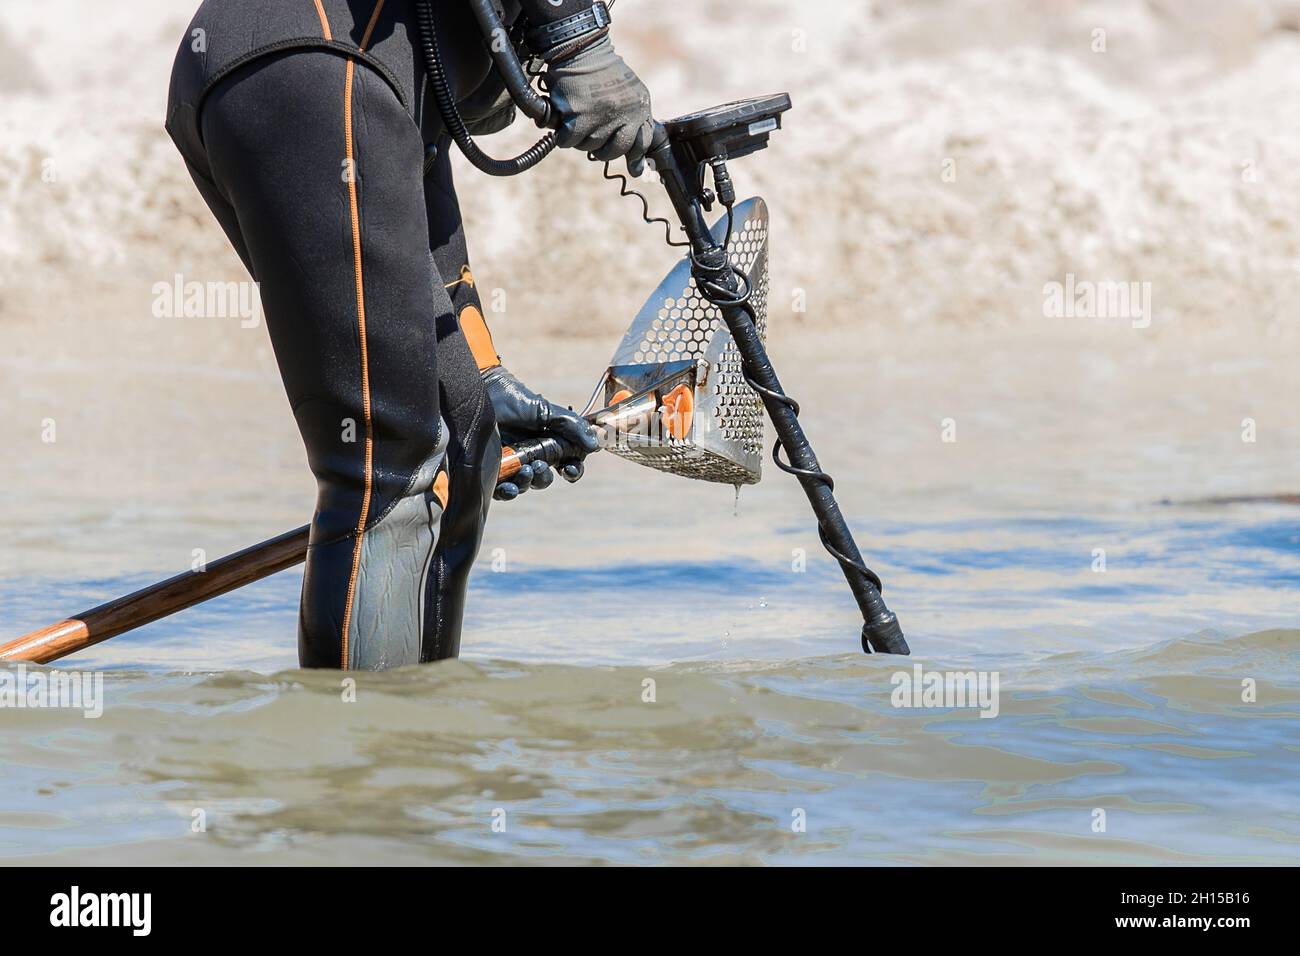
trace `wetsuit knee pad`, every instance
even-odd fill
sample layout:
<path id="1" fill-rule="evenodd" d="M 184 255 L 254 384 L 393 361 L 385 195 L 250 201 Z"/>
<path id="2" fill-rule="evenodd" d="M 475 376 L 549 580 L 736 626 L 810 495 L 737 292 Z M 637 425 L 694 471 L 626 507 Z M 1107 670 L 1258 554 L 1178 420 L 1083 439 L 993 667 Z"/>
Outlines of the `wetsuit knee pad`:
<path id="1" fill-rule="evenodd" d="M 424 651 L 430 620 L 428 613 L 429 588 L 437 586 L 432 570 L 442 533 L 444 505 L 441 476 L 446 474 L 450 430 L 440 422 L 438 444 L 412 476 L 404 493 L 394 498 L 365 528 L 339 537 L 317 539 L 316 524 L 308 551 L 300 612 L 299 642 L 300 662 L 307 667 L 341 667 L 345 669 L 377 670 L 417 663 L 425 659 Z"/>

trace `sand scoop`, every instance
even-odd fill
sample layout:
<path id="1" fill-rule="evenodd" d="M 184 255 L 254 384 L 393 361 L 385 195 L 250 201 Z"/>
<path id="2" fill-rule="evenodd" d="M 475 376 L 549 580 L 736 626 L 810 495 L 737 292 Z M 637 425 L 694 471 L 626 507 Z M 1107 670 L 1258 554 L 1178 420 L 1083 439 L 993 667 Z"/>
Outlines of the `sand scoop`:
<path id="1" fill-rule="evenodd" d="M 745 381 L 741 356 L 717 306 L 702 296 L 692 276 L 689 258 L 684 257 L 656 288 L 629 327 L 583 414 L 599 430 L 603 450 L 638 464 L 682 477 L 738 485 L 756 484 L 762 476 L 764 417 L 761 399 Z M 752 285 L 760 335 L 766 334 L 768 274 L 768 215 L 764 200 L 754 197 L 736 208 L 731 242 L 738 264 Z M 503 461 L 503 477 L 524 462 L 542 459 L 555 463 L 574 454 L 559 438 L 542 438 L 508 449 Z M 726 241 L 727 220 L 725 216 L 711 231 L 719 243 Z"/>

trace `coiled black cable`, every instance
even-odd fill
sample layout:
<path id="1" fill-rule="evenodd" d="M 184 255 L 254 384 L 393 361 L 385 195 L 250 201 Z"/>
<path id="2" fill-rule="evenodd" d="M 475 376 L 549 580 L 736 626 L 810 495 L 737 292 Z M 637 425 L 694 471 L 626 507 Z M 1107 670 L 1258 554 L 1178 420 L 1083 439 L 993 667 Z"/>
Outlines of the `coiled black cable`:
<path id="1" fill-rule="evenodd" d="M 447 131 L 471 164 L 483 172 L 496 176 L 513 176 L 531 169 L 544 159 L 556 146 L 555 134 L 549 133 L 522 154 L 507 160 L 493 158 L 482 152 L 471 136 L 457 108 L 442 62 L 439 50 L 431 0 L 418 0 L 417 9 L 421 46 L 430 87 Z"/>
<path id="2" fill-rule="evenodd" d="M 668 219 L 661 217 L 651 217 L 650 212 L 650 206 L 647 197 L 637 190 L 630 188 L 630 178 L 622 173 L 611 172 L 611 161 L 605 161 L 602 174 L 604 179 L 618 182 L 620 186 L 620 197 L 633 197 L 640 200 L 643 208 L 642 217 L 644 222 L 649 225 L 663 224 L 666 244 L 671 247 L 690 247 L 690 242 L 674 241 L 672 237 L 672 224 Z M 588 153 L 587 158 L 593 162 L 601 162 L 593 153 Z"/>
<path id="3" fill-rule="evenodd" d="M 726 257 L 720 265 L 712 265 L 701 261 L 693 249 L 688 254 L 699 293 L 708 301 L 719 308 L 738 308 L 744 312 L 757 331 L 757 315 L 751 303 L 753 288 L 747 276 Z M 820 520 L 817 533 L 825 549 L 842 565 L 861 573 L 880 592 L 884 592 L 880 577 L 863 563 L 844 554 L 832 545 Z M 778 436 L 772 447 L 773 461 L 779 469 L 788 474 L 821 482 L 833 492 L 835 485 L 833 478 L 823 470 L 799 468 L 783 460 L 781 454 L 783 443 Z M 742 366 L 742 374 L 748 384 L 757 394 L 789 407 L 797 417 L 800 412 L 800 405 L 792 396 L 765 387 L 750 376 L 749 371 Z M 728 232 L 724 252 L 729 244 L 733 219 L 733 207 L 728 205 Z M 736 283 L 735 292 L 721 280 L 729 273 Z"/>

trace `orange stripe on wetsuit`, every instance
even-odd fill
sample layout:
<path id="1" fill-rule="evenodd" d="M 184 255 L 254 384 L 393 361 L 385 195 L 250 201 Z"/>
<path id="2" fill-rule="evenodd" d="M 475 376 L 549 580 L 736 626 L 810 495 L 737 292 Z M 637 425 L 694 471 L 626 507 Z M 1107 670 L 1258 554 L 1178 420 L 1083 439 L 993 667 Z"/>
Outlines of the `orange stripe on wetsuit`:
<path id="1" fill-rule="evenodd" d="M 480 372 L 493 368 L 501 364 L 500 358 L 495 349 L 491 334 L 481 311 L 476 305 L 468 304 L 457 314 L 461 330 L 467 341 Z M 468 265 L 463 265 L 461 269 L 459 278 L 443 286 L 449 290 L 461 285 L 466 285 L 473 290 L 475 283 L 471 270 Z"/>
<path id="2" fill-rule="evenodd" d="M 327 41 L 332 41 L 332 35 L 327 15 L 322 5 L 322 0 L 315 0 L 315 5 L 317 13 L 321 23 L 324 39 Z"/>
<path id="3" fill-rule="evenodd" d="M 348 196 L 351 225 L 357 310 L 363 414 L 365 438 L 364 492 L 356 526 L 356 536 L 346 594 L 342 628 L 341 669 L 349 670 L 351 618 L 364 535 L 373 491 L 373 464 L 374 442 L 368 359 L 362 247 L 359 202 L 356 185 L 353 125 L 353 95 L 355 83 L 356 59 L 349 57 L 346 69 L 344 101 L 345 153 L 350 173 L 348 177 Z M 359 52 L 364 52 L 386 0 L 378 0 L 359 46 Z M 325 38 L 331 40 L 331 30 L 320 0 L 315 0 Z"/>

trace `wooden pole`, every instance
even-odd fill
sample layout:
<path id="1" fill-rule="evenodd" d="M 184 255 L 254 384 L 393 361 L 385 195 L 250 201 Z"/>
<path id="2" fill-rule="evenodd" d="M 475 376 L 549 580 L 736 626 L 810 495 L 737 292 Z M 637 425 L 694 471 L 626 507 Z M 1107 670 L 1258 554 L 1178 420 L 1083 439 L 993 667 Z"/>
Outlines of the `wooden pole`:
<path id="1" fill-rule="evenodd" d="M 0 661 L 22 661 L 40 664 L 48 663 L 224 594 L 305 561 L 310 527 L 304 526 L 207 564 L 204 570 L 183 573 L 0 645 Z M 523 464 L 544 458 L 553 463 L 573 454 L 565 443 L 555 438 L 541 438 L 503 449 L 499 481 L 515 476 Z"/>
<path id="2" fill-rule="evenodd" d="M 183 573 L 11 641 L 0 646 L 0 661 L 22 661 L 45 664 L 246 585 L 303 562 L 306 556 L 309 528 L 304 526 L 208 564 L 204 570 Z"/>

